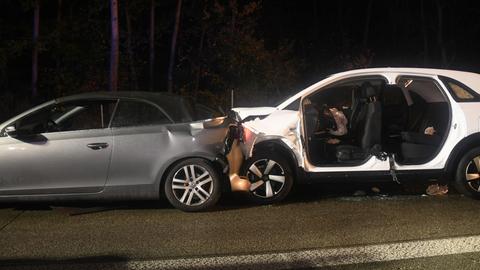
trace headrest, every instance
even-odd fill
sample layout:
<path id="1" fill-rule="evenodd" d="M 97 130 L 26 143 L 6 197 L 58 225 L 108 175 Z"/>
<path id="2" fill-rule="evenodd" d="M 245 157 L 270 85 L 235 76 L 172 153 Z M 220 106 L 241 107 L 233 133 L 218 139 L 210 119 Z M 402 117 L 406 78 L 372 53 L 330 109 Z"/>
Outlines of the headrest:
<path id="1" fill-rule="evenodd" d="M 363 98 L 370 98 L 378 95 L 377 90 L 372 86 L 370 82 L 364 82 L 361 86 L 361 93 Z"/>

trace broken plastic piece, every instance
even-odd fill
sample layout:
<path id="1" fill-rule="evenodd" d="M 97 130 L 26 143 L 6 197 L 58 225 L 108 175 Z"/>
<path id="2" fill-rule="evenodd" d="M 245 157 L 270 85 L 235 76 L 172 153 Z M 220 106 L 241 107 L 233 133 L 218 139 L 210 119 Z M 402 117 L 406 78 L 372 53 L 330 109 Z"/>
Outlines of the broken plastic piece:
<path id="1" fill-rule="evenodd" d="M 444 185 L 432 184 L 433 185 L 429 185 L 426 190 L 426 193 L 431 196 L 439 196 L 444 195 L 448 193 L 448 185 Z"/>

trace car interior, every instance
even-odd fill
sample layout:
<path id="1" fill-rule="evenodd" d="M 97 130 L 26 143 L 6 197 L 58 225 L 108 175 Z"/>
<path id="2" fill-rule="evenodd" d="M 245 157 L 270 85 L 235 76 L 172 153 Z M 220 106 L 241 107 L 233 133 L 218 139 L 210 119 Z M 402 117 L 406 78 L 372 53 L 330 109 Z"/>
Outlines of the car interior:
<path id="1" fill-rule="evenodd" d="M 440 149 L 447 135 L 450 121 L 450 107 L 446 98 L 435 81 L 429 78 L 400 76 L 395 85 L 390 85 L 382 78 L 369 78 L 350 80 L 345 81 L 323 88 L 303 99 L 302 105 L 303 109 L 304 133 L 306 139 L 307 153 L 310 163 L 316 166 L 352 166 L 359 165 L 367 161 L 372 155 L 384 157 L 391 156 L 400 164 L 423 164 L 432 159 Z"/>

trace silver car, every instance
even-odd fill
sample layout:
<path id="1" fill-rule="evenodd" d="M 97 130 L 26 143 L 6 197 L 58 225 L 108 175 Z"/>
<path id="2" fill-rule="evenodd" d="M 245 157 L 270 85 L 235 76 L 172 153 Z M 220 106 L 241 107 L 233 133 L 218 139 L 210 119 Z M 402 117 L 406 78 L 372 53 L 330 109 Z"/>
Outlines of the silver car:
<path id="1" fill-rule="evenodd" d="M 211 113 L 203 106 L 197 106 L 178 96 L 157 93 L 139 92 L 118 92 L 114 93 L 88 93 L 52 100 L 25 112 L 0 125 L 0 201 L 28 200 L 99 199 L 157 199 L 164 195 L 177 208 L 187 211 L 196 211 L 205 209 L 216 203 L 223 187 L 228 189 L 229 182 L 225 174 L 229 168 L 225 159 L 226 148 L 224 141 L 229 130 L 229 119 L 224 117 L 202 120 Z"/>

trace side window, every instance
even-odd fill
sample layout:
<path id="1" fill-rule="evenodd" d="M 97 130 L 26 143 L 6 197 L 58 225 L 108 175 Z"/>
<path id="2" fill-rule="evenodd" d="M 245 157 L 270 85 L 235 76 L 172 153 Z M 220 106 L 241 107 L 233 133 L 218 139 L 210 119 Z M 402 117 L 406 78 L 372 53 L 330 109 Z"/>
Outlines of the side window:
<path id="1" fill-rule="evenodd" d="M 462 101 L 466 102 L 471 101 L 477 101 L 480 99 L 476 93 L 474 93 L 474 91 L 463 84 L 457 81 L 450 78 L 444 77 L 440 77 L 440 78 L 452 95 L 456 101 L 462 102 Z"/>
<path id="2" fill-rule="evenodd" d="M 409 105 L 415 104 L 428 103 L 432 103 L 447 102 L 446 96 L 443 93 L 443 91 L 439 84 L 433 79 L 428 77 L 412 76 L 399 76 L 396 81 L 396 85 L 401 88 L 406 98 Z"/>
<path id="3" fill-rule="evenodd" d="M 158 108 L 151 104 L 145 102 L 139 101 L 125 100 L 121 100 L 118 105 L 114 118 L 112 122 L 112 127 L 126 127 L 135 126 L 158 125 L 163 124 L 172 123 L 166 115 Z"/>
<path id="4" fill-rule="evenodd" d="M 448 82 L 448 85 L 452 90 L 457 97 L 457 98 L 465 100 L 465 99 L 469 100 L 474 98 L 475 97 L 462 87 L 452 82 Z"/>
<path id="5" fill-rule="evenodd" d="M 83 130 L 107 128 L 109 124 L 114 105 L 114 102 L 83 102 L 81 103 L 66 104 L 64 105 L 56 106 L 54 110 L 51 119 L 56 123 L 59 130 L 62 131 L 66 131 Z"/>
<path id="6" fill-rule="evenodd" d="M 297 99 L 289 104 L 289 105 L 284 108 L 286 110 L 298 111 L 300 107 L 300 104 L 301 98 L 299 98 Z"/>
<path id="7" fill-rule="evenodd" d="M 34 134 L 81 130 L 98 129 L 107 128 L 109 124 L 110 118 L 116 101 L 76 101 L 57 104 L 44 108 L 17 121 L 15 125 L 17 129 L 25 132 Z"/>

